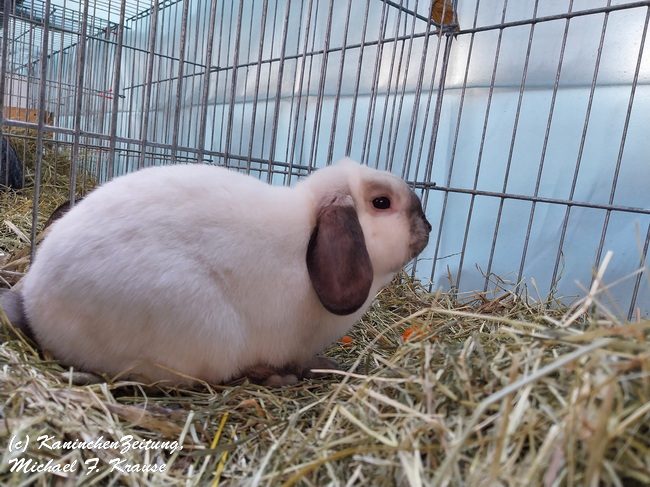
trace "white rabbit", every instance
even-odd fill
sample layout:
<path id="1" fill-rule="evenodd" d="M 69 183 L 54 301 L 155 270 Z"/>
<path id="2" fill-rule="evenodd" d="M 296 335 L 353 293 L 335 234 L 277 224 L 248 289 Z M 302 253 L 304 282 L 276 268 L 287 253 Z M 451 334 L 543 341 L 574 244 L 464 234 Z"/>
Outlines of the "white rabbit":
<path id="1" fill-rule="evenodd" d="M 182 383 L 198 379 L 217 384 L 246 375 L 272 385 L 295 382 L 309 368 L 320 363 L 314 356 L 352 327 L 382 287 L 388 284 L 397 271 L 425 248 L 431 227 L 414 192 L 399 178 L 346 159 L 311 174 L 293 187 L 271 186 L 243 173 L 207 165 L 181 165 L 149 168 L 117 178 L 96 189 L 51 226 L 20 289 L 26 320 L 38 343 L 65 364 L 87 371 Z"/>

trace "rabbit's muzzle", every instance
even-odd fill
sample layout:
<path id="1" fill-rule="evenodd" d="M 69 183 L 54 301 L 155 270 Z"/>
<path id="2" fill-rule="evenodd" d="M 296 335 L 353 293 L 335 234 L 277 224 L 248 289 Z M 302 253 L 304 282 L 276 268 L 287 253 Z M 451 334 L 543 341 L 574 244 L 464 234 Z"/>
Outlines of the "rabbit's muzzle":
<path id="1" fill-rule="evenodd" d="M 429 240 L 429 235 L 432 229 L 432 225 L 428 221 L 424 212 L 420 201 L 416 194 L 412 191 L 412 202 L 410 208 L 410 229 L 411 233 L 410 248 L 411 258 L 415 257 L 422 252 L 427 245 Z"/>

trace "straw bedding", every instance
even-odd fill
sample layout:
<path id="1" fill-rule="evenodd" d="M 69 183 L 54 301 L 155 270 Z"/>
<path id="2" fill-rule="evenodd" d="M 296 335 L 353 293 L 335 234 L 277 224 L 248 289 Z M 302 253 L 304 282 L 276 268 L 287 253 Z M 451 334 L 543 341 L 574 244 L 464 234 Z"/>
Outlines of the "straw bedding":
<path id="1" fill-rule="evenodd" d="M 5 323 L 6 342 L 0 345 L 0 452 L 0 483 L 48 485 L 56 478 L 64 484 L 163 485 L 412 485 L 649 485 L 650 473 L 650 321 L 619 322 L 600 303 L 603 286 L 594 286 L 588 297 L 567 309 L 552 301 L 537 303 L 505 291 L 494 300 L 478 295 L 462 297 L 430 293 L 403 273 L 386 289 L 350 335 L 327 351 L 346 371 L 281 389 L 269 389 L 242 381 L 226 386 L 203 384 L 189 390 L 123 381 L 104 381 L 90 375 L 64 370 L 53 358 L 41 355 Z M 29 236 L 30 192 L 2 194 L 3 218 Z M 3 224 L 1 244 L 9 262 L 27 245 Z M 44 465 L 51 460 L 50 469 L 73 470 L 59 473 L 10 471 L 21 461 Z M 44 198 L 43 215 L 65 199 L 66 190 Z"/>

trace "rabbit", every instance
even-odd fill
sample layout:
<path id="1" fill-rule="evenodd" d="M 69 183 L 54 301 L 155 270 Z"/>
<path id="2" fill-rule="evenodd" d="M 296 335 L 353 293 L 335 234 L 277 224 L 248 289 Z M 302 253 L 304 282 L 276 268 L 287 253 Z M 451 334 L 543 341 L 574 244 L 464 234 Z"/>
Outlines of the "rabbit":
<path id="1" fill-rule="evenodd" d="M 24 172 L 24 166 L 11 143 L 10 138 L 5 136 L 0 136 L 0 190 L 6 188 L 10 188 L 18 190 L 23 188 Z"/>
<path id="2" fill-rule="evenodd" d="M 200 382 L 220 384 L 246 377 L 271 386 L 291 384 L 310 375 L 309 369 L 337 365 L 318 354 L 355 324 L 378 293 L 408 261 L 417 256 L 427 245 L 431 228 L 417 196 L 400 177 L 344 159 L 312 173 L 292 186 L 274 186 L 237 171 L 205 164 L 187 164 L 149 167 L 111 180 L 93 191 L 52 224 L 14 300 L 21 299 L 25 321 L 40 347 L 68 366 L 84 371 L 176 385 Z"/>

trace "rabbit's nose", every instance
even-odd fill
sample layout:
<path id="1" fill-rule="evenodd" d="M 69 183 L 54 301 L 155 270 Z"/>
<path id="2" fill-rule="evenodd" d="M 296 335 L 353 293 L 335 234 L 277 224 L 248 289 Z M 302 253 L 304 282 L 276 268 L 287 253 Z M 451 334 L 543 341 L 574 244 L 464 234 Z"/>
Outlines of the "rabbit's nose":
<path id="1" fill-rule="evenodd" d="M 430 222 L 425 217 L 424 220 L 425 225 L 427 228 L 428 232 L 431 232 L 432 228 L 432 226 Z"/>

